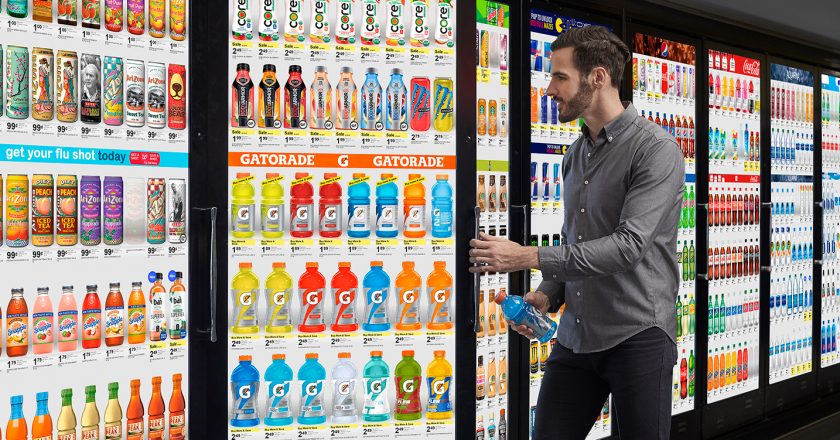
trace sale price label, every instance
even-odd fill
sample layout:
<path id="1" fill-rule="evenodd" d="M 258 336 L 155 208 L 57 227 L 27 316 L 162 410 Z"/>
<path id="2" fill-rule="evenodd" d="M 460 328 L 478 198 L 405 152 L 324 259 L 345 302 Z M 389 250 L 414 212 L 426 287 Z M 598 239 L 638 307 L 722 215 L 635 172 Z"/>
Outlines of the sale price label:
<path id="1" fill-rule="evenodd" d="M 256 340 L 258 337 L 255 335 L 234 335 L 229 337 L 231 350 L 247 350 L 249 351 L 254 349 Z"/>
<path id="2" fill-rule="evenodd" d="M 81 357 L 81 361 L 84 363 L 91 363 L 100 362 L 105 359 L 105 352 L 102 350 L 93 349 L 95 350 L 86 351 L 82 352 Z"/>
<path id="3" fill-rule="evenodd" d="M 7 372 L 11 373 L 24 370 L 30 369 L 32 365 L 32 359 L 25 357 L 20 358 L 10 359 L 4 363 Z"/>
<path id="4" fill-rule="evenodd" d="M 118 359 L 122 359 L 127 357 L 128 351 L 126 347 L 122 346 L 115 347 L 110 347 L 105 350 L 106 361 L 113 361 Z"/>
<path id="5" fill-rule="evenodd" d="M 51 367 L 55 365 L 57 361 L 57 356 L 53 355 L 46 355 L 44 356 L 40 356 L 33 358 L 32 362 L 32 366 L 34 370 L 40 369 L 42 368 Z"/>

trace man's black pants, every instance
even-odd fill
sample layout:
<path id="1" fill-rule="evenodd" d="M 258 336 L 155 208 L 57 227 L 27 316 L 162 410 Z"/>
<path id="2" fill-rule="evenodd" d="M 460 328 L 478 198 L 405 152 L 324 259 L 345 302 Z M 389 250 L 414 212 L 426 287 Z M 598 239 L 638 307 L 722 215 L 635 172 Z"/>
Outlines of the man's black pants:
<path id="1" fill-rule="evenodd" d="M 624 440 L 644 439 L 668 439 L 671 425 L 671 400 L 673 367 L 677 358 L 676 347 L 664 331 L 658 328 L 649 328 L 608 350 L 595 353 L 577 354 L 558 343 L 553 349 L 548 360 L 537 403 L 534 432 L 534 438 L 538 440 L 584 439 L 598 416 L 608 396 L 612 392 L 619 435 Z"/>

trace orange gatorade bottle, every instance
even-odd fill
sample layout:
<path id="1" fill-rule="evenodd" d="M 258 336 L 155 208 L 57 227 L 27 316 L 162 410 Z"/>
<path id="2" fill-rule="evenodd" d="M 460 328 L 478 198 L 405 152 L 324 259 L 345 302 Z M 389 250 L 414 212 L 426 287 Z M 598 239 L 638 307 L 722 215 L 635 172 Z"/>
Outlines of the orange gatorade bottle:
<path id="1" fill-rule="evenodd" d="M 425 210 L 426 206 L 425 191 L 422 174 L 409 174 L 404 189 L 404 236 L 408 238 L 420 238 L 424 237 L 426 233 L 425 226 Z"/>
<path id="2" fill-rule="evenodd" d="M 452 276 L 445 270 L 446 266 L 445 261 L 434 261 L 434 271 L 427 277 L 427 288 L 429 299 L 429 318 L 427 322 L 427 328 L 431 330 L 447 330 L 453 327 L 451 312 L 451 297 L 453 282 Z"/>
<path id="3" fill-rule="evenodd" d="M 396 277 L 395 284 L 397 292 L 398 304 L 398 308 L 397 321 L 395 325 L 396 329 L 402 331 L 410 331 L 419 330 L 422 326 L 420 319 L 420 305 L 419 301 L 422 283 L 422 279 L 418 273 L 414 270 L 416 264 L 410 260 L 402 263 L 403 270 Z"/>

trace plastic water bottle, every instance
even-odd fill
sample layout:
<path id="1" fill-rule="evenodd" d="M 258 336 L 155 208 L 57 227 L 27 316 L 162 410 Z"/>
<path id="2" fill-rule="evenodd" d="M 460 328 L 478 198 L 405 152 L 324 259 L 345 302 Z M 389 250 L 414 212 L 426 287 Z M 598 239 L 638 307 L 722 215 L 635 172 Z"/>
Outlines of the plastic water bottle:
<path id="1" fill-rule="evenodd" d="M 356 398 L 356 388 L 357 371 L 350 359 L 351 354 L 347 352 L 338 353 L 339 360 L 334 367 L 332 371 L 332 378 L 334 382 L 333 403 L 333 413 L 332 422 L 341 424 L 356 423 L 357 419 Z"/>
<path id="2" fill-rule="evenodd" d="M 452 198 L 453 194 L 452 189 L 448 181 L 448 175 L 440 174 L 436 176 L 436 183 L 432 189 L 432 220 L 431 235 L 436 238 L 448 238 L 452 236 Z"/>
<path id="3" fill-rule="evenodd" d="M 326 412 L 324 406 L 324 382 L 326 379 L 326 371 L 322 365 L 318 362 L 318 353 L 307 353 L 305 362 L 298 372 L 298 379 L 301 383 L 300 413 L 298 419 L 298 423 L 302 425 L 313 425 L 324 424 L 326 421 Z"/>
<path id="4" fill-rule="evenodd" d="M 267 411 L 264 423 L 269 426 L 283 426 L 290 425 L 293 421 L 290 404 L 291 396 L 291 385 L 293 378 L 293 372 L 290 366 L 286 363 L 284 354 L 274 354 L 272 357 L 272 363 L 265 373 L 265 380 L 268 384 L 267 399 Z"/>
<path id="5" fill-rule="evenodd" d="M 534 337 L 542 343 L 549 342 L 556 332 L 557 324 L 519 296 L 509 296 L 503 289 L 495 296 L 495 302 L 500 305 L 505 317 L 517 325 L 524 325 L 533 331 Z"/>
<path id="6" fill-rule="evenodd" d="M 239 356 L 239 365 L 234 369 L 231 379 L 231 387 L 233 395 L 233 414 L 230 424 L 235 427 L 249 427 L 256 426 L 260 423 L 256 408 L 260 379 L 259 371 L 252 365 L 252 356 Z"/>
<path id="7" fill-rule="evenodd" d="M 370 264 L 370 270 L 365 276 L 363 280 L 363 286 L 365 301 L 365 312 L 362 327 L 364 331 L 373 332 L 379 332 L 388 331 L 390 327 L 388 312 L 388 302 L 390 295 L 390 279 L 387 273 L 383 269 L 383 261 L 372 261 Z"/>

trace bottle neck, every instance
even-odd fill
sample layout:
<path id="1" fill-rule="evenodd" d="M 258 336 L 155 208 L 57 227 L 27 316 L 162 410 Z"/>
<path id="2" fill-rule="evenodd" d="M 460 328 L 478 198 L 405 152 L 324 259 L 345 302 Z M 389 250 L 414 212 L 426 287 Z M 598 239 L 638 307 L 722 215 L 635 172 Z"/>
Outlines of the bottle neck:
<path id="1" fill-rule="evenodd" d="M 95 403 L 95 394 L 93 393 L 88 393 L 86 396 L 86 403 Z"/>
<path id="2" fill-rule="evenodd" d="M 48 401 L 46 400 L 39 400 L 37 403 L 37 408 L 36 415 L 38 416 L 47 415 L 48 413 Z"/>
<path id="3" fill-rule="evenodd" d="M 22 409 L 22 405 L 20 404 L 13 404 L 10 419 L 14 420 L 15 419 L 22 419 L 23 417 Z"/>

